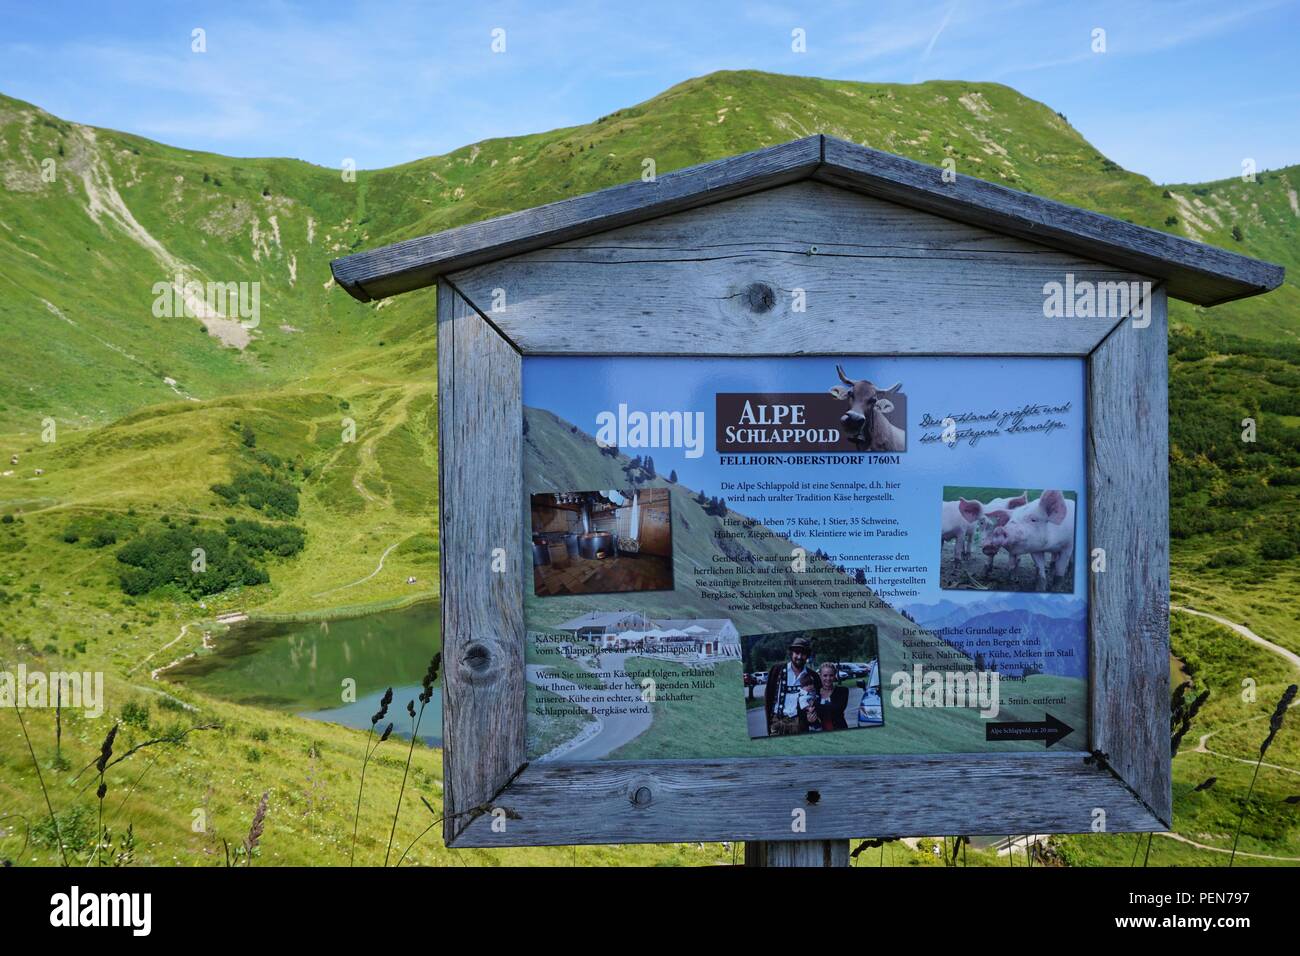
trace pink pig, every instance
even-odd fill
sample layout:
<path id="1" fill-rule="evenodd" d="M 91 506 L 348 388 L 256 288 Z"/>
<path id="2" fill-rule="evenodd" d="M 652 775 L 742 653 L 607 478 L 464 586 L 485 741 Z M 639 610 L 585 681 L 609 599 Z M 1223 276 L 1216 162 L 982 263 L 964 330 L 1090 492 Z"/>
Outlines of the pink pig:
<path id="1" fill-rule="evenodd" d="M 987 533 L 997 526 L 997 522 L 990 516 L 991 512 L 998 510 L 1011 511 L 1028 502 L 1028 491 L 1016 496 L 995 498 L 984 504 L 982 517 L 978 524 L 982 532 L 981 544 L 987 543 Z M 992 572 L 998 548 L 990 554 L 987 548 L 982 548 L 988 557 L 988 563 L 982 575 L 987 578 Z M 1019 556 L 1011 556 L 1011 574 L 1018 569 Z"/>
<path id="2" fill-rule="evenodd" d="M 1036 564 L 1039 590 L 1047 590 L 1046 564 L 1049 554 L 1053 560 L 1053 575 L 1058 582 L 1067 572 L 1073 555 L 1075 526 L 1075 502 L 1065 498 L 1059 490 L 1045 490 L 1039 499 L 1010 510 L 998 509 L 986 513 L 997 525 L 984 536 L 982 551 L 992 558 L 999 548 L 1005 548 L 1015 563 L 1021 554 L 1029 553 Z"/>
<path id="3" fill-rule="evenodd" d="M 960 498 L 956 501 L 944 501 L 942 506 L 941 527 L 941 542 L 954 539 L 954 558 L 960 561 L 970 556 L 976 523 L 981 516 L 982 506 L 979 501 Z"/>

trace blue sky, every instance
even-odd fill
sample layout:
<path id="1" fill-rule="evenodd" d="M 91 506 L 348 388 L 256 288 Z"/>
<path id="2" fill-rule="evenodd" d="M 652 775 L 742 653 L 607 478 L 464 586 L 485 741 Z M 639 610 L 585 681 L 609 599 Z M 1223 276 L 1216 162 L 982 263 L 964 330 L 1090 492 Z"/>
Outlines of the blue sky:
<path id="1" fill-rule="evenodd" d="M 331 167 L 350 157 L 362 168 L 381 167 L 447 151 L 477 140 L 585 123 L 708 71 L 741 68 L 877 82 L 955 79 L 1004 82 L 1060 111 L 1098 148 L 1121 165 L 1162 182 L 1204 181 L 1238 175 L 1244 156 L 1266 169 L 1300 162 L 1300 2 L 1293 0 L 1062 3 L 1055 0 L 985 3 L 964 0 L 791 4 L 770 0 L 746 3 L 417 3 L 413 2 L 99 3 L 0 1 L 0 90 L 71 120 L 138 133 L 170 144 L 240 156 L 293 156 Z M 191 30 L 206 30 L 207 53 L 191 53 Z M 791 30 L 806 31 L 807 53 L 791 52 Z M 495 55 L 490 46 L 494 28 L 505 29 L 506 51 Z M 1091 52 L 1093 29 L 1106 30 L 1106 53 Z"/>

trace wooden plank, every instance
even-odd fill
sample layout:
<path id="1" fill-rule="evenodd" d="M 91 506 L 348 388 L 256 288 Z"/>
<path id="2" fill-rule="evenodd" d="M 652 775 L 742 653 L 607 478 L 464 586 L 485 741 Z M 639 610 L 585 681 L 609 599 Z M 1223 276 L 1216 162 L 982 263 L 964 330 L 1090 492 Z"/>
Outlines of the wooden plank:
<path id="1" fill-rule="evenodd" d="M 488 818 L 477 819 L 462 831 L 454 845 L 487 847 L 679 841 L 827 840 L 923 834 L 1088 832 L 1093 826 L 1093 807 L 1105 808 L 1111 829 L 1137 831 L 1168 828 L 1108 772 L 1084 762 L 1082 753 L 954 754 L 835 757 L 782 757 L 703 760 L 552 762 L 530 764 L 498 801 L 506 824 L 494 830 Z M 792 827 L 801 810 L 803 833 Z"/>
<path id="2" fill-rule="evenodd" d="M 1105 571 L 1089 573 L 1091 660 L 1092 747 L 1107 754 L 1109 763 L 1167 826 L 1172 816 L 1169 709 L 1169 574 L 1167 340 L 1165 290 L 1156 289 L 1152 320 L 1144 327 L 1123 321 L 1093 354 L 1089 362 L 1088 395 L 1090 438 L 1088 447 L 1089 549 L 1105 549 Z"/>
<path id="3" fill-rule="evenodd" d="M 438 284 L 438 354 L 440 523 L 443 666 L 444 838 L 448 843 L 525 762 L 523 566 L 519 531 L 523 527 L 521 377 L 521 357 L 446 283 Z M 497 558 L 504 571 L 493 570 L 494 549 L 505 549 Z"/>
<path id="4" fill-rule="evenodd" d="M 847 867 L 849 863 L 849 845 L 847 841 L 814 841 L 792 840 L 783 842 L 761 841 L 750 841 L 745 844 L 745 867 Z"/>
<path id="5" fill-rule="evenodd" d="M 1282 283 L 1283 267 L 964 175 L 945 182 L 938 168 L 826 136 L 823 163 L 814 175 L 817 179 L 1044 244 L 1074 254 L 1166 280 L 1169 294 L 1205 306 L 1269 291 Z"/>
<path id="6" fill-rule="evenodd" d="M 594 232 L 708 203 L 807 177 L 821 159 L 821 137 L 815 136 L 659 175 L 653 182 L 637 181 L 335 260 L 330 264 L 335 278 L 354 297 L 367 301 L 430 285 L 442 274 Z"/>
<path id="7" fill-rule="evenodd" d="M 801 182 L 543 249 L 451 275 L 455 286 L 527 354 L 830 354 L 856 350 L 885 354 L 1087 355 L 1114 325 L 1116 319 L 1044 317 L 1046 282 L 1142 282 L 1147 277 L 1111 269 L 1039 245 L 816 182 Z"/>
<path id="8" fill-rule="evenodd" d="M 1025 238 L 1061 251 L 1109 264 L 1112 268 L 1163 278 L 1172 295 L 1206 306 L 1266 291 L 1282 284 L 1283 267 L 962 175 L 945 183 L 938 168 L 829 137 L 815 136 L 666 174 L 651 183 L 635 182 L 334 260 L 330 266 L 337 282 L 355 298 L 368 301 L 433 284 L 439 276 L 543 247 L 810 177 L 841 187 L 925 210 L 954 220 Z"/>

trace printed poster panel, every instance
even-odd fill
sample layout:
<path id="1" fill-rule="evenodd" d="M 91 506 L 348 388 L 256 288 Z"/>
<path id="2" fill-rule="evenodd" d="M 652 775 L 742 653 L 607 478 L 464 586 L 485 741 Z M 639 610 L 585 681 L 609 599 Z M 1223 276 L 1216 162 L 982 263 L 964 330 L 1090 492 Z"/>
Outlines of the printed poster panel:
<path id="1" fill-rule="evenodd" d="M 905 357 L 693 358 L 556 356 L 523 359 L 524 477 L 532 581 L 525 598 L 529 759 L 570 761 L 888 753 L 950 753 L 1085 748 L 1088 710 L 1084 362 L 1073 358 Z"/>

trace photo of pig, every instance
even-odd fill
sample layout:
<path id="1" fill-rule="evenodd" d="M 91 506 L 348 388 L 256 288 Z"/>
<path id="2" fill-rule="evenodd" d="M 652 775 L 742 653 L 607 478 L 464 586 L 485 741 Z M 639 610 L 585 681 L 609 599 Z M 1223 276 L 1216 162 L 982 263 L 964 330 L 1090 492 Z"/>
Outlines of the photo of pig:
<path id="1" fill-rule="evenodd" d="M 948 590 L 1033 591 L 1073 594 L 1077 493 L 1072 491 L 966 487 L 945 487 L 941 511 L 940 560 L 940 586 Z"/>

